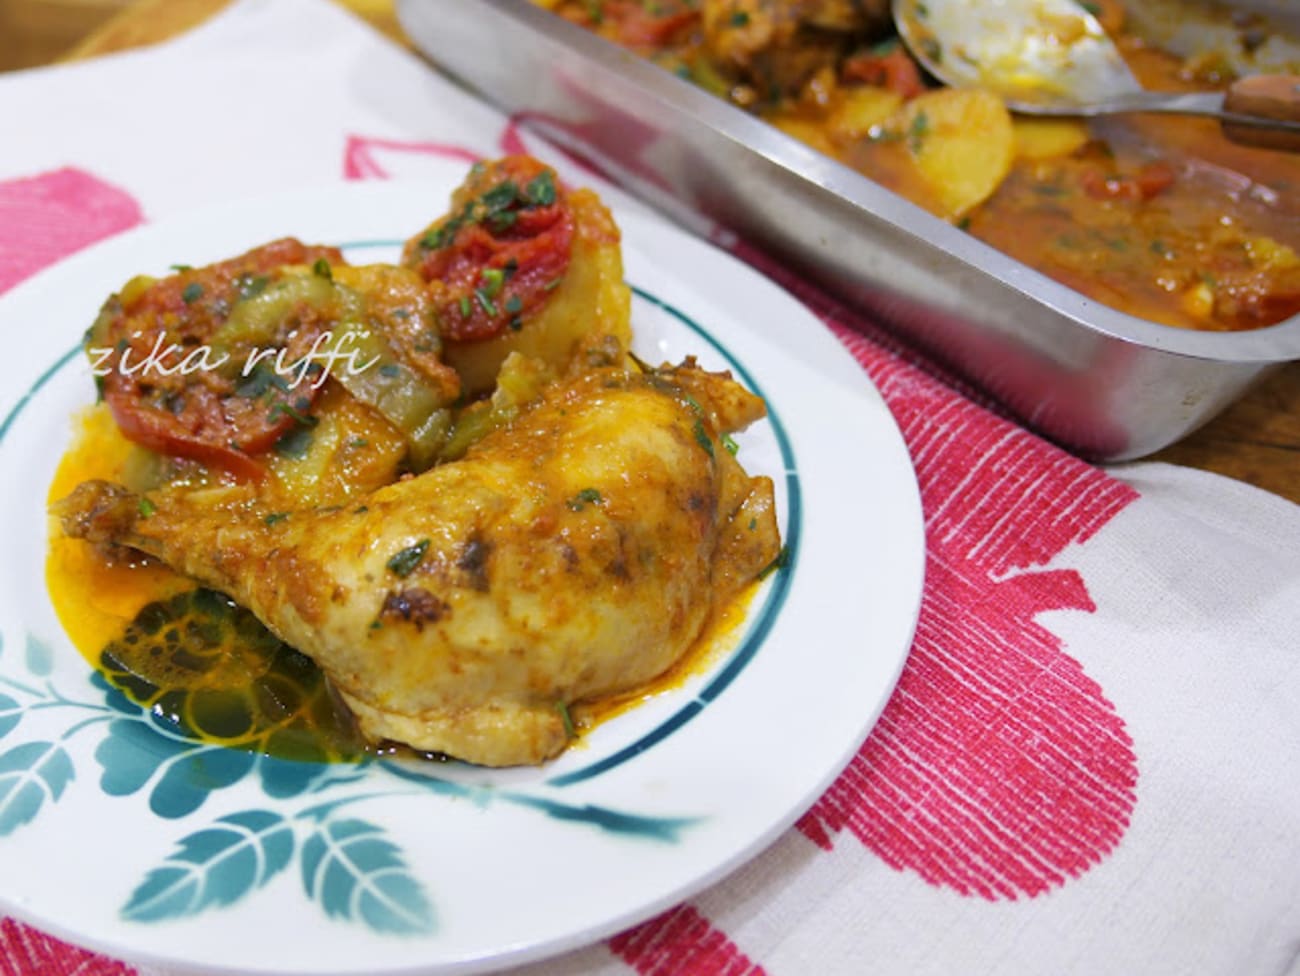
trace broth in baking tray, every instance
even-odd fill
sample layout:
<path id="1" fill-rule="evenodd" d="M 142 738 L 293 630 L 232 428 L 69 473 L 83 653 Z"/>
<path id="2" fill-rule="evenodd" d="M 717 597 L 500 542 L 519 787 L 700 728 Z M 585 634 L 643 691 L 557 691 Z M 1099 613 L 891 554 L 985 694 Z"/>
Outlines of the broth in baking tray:
<path id="1" fill-rule="evenodd" d="M 936 88 L 896 38 L 884 0 L 533 0 L 558 14 L 628 48 L 756 115 L 1041 272 L 1111 307 L 1170 326 L 1217 331 L 1246 330 L 1274 324 L 1300 311 L 1300 157 L 1229 143 L 1213 120 L 1186 117 L 1118 116 L 1091 122 L 1013 117 L 997 97 L 984 91 Z M 1234 80 L 1228 59 L 1208 54 L 1184 59 L 1155 48 L 1125 29 L 1125 12 L 1118 0 L 1081 3 L 1099 17 L 1145 88 L 1181 91 L 1222 87 Z M 1241 19 L 1241 44 L 1252 43 L 1253 22 Z"/>

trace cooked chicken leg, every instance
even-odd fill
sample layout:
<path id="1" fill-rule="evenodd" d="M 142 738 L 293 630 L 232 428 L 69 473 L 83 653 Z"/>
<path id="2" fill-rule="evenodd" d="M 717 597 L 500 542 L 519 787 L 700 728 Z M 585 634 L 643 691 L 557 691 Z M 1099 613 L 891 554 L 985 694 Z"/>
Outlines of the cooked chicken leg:
<path id="1" fill-rule="evenodd" d="M 541 762 L 566 747 L 566 706 L 636 687 L 666 670 L 695 641 L 712 610 L 753 578 L 778 555 L 779 541 L 770 479 L 749 477 L 717 438 L 763 416 L 763 403 L 722 374 L 708 374 L 689 364 L 640 374 L 606 367 L 554 386 L 514 422 L 488 435 L 462 459 L 393 484 L 342 510 L 268 514 L 244 485 L 214 499 L 201 491 L 155 491 L 147 500 L 106 482 L 87 482 L 56 507 L 67 533 L 96 543 L 131 546 L 235 598 L 283 639 L 315 660 L 350 705 L 366 735 L 493 766 Z"/>

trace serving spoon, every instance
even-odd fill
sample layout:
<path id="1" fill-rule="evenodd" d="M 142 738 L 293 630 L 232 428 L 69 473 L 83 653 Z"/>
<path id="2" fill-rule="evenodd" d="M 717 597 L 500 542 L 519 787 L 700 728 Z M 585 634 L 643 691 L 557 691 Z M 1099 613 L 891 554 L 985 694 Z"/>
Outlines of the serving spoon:
<path id="1" fill-rule="evenodd" d="M 1144 90 L 1099 22 L 1078 0 L 892 0 L 893 17 L 901 38 L 921 64 L 938 79 L 953 87 L 981 87 L 1000 95 L 1011 110 L 1027 114 L 1082 117 L 1135 112 L 1173 113 L 1213 117 L 1221 121 L 1225 134 L 1236 142 L 1300 152 L 1300 75 L 1257 75 L 1240 79 L 1225 91 L 1178 93 Z"/>

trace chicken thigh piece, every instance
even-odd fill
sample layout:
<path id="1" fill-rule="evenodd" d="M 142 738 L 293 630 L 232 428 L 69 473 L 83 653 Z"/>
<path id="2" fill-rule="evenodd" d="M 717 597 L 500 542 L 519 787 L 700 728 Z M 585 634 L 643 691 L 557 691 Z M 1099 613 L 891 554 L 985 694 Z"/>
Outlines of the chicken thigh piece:
<path id="1" fill-rule="evenodd" d="M 567 706 L 641 686 L 670 667 L 697 639 L 710 614 L 775 560 L 780 545 L 770 478 L 748 476 L 719 438 L 764 416 L 764 404 L 725 375 L 706 373 L 690 363 L 641 372 L 604 367 L 554 385 L 513 422 L 489 434 L 463 458 L 390 485 L 343 509 L 268 514 L 244 487 L 150 493 L 146 500 L 108 482 L 86 482 L 55 508 L 68 535 L 137 549 L 234 598 L 323 669 L 373 741 L 391 740 L 490 766 L 538 763 L 561 752 L 568 740 Z"/>

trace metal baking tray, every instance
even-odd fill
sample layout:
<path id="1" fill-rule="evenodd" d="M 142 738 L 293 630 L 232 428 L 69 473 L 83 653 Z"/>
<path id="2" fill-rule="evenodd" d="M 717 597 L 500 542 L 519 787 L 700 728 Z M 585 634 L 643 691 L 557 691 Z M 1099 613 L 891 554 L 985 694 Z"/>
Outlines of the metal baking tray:
<path id="1" fill-rule="evenodd" d="M 1133 459 L 1161 449 L 1205 423 L 1271 370 L 1300 357 L 1300 317 L 1248 332 L 1198 332 L 1166 326 L 1110 309 L 1033 270 L 748 114 L 525 0 L 397 0 L 399 18 L 410 39 L 439 67 L 552 141 L 590 157 L 646 202 L 690 227 L 701 213 L 810 276 L 991 396 L 1026 424 L 1079 455 L 1102 462 Z"/>

